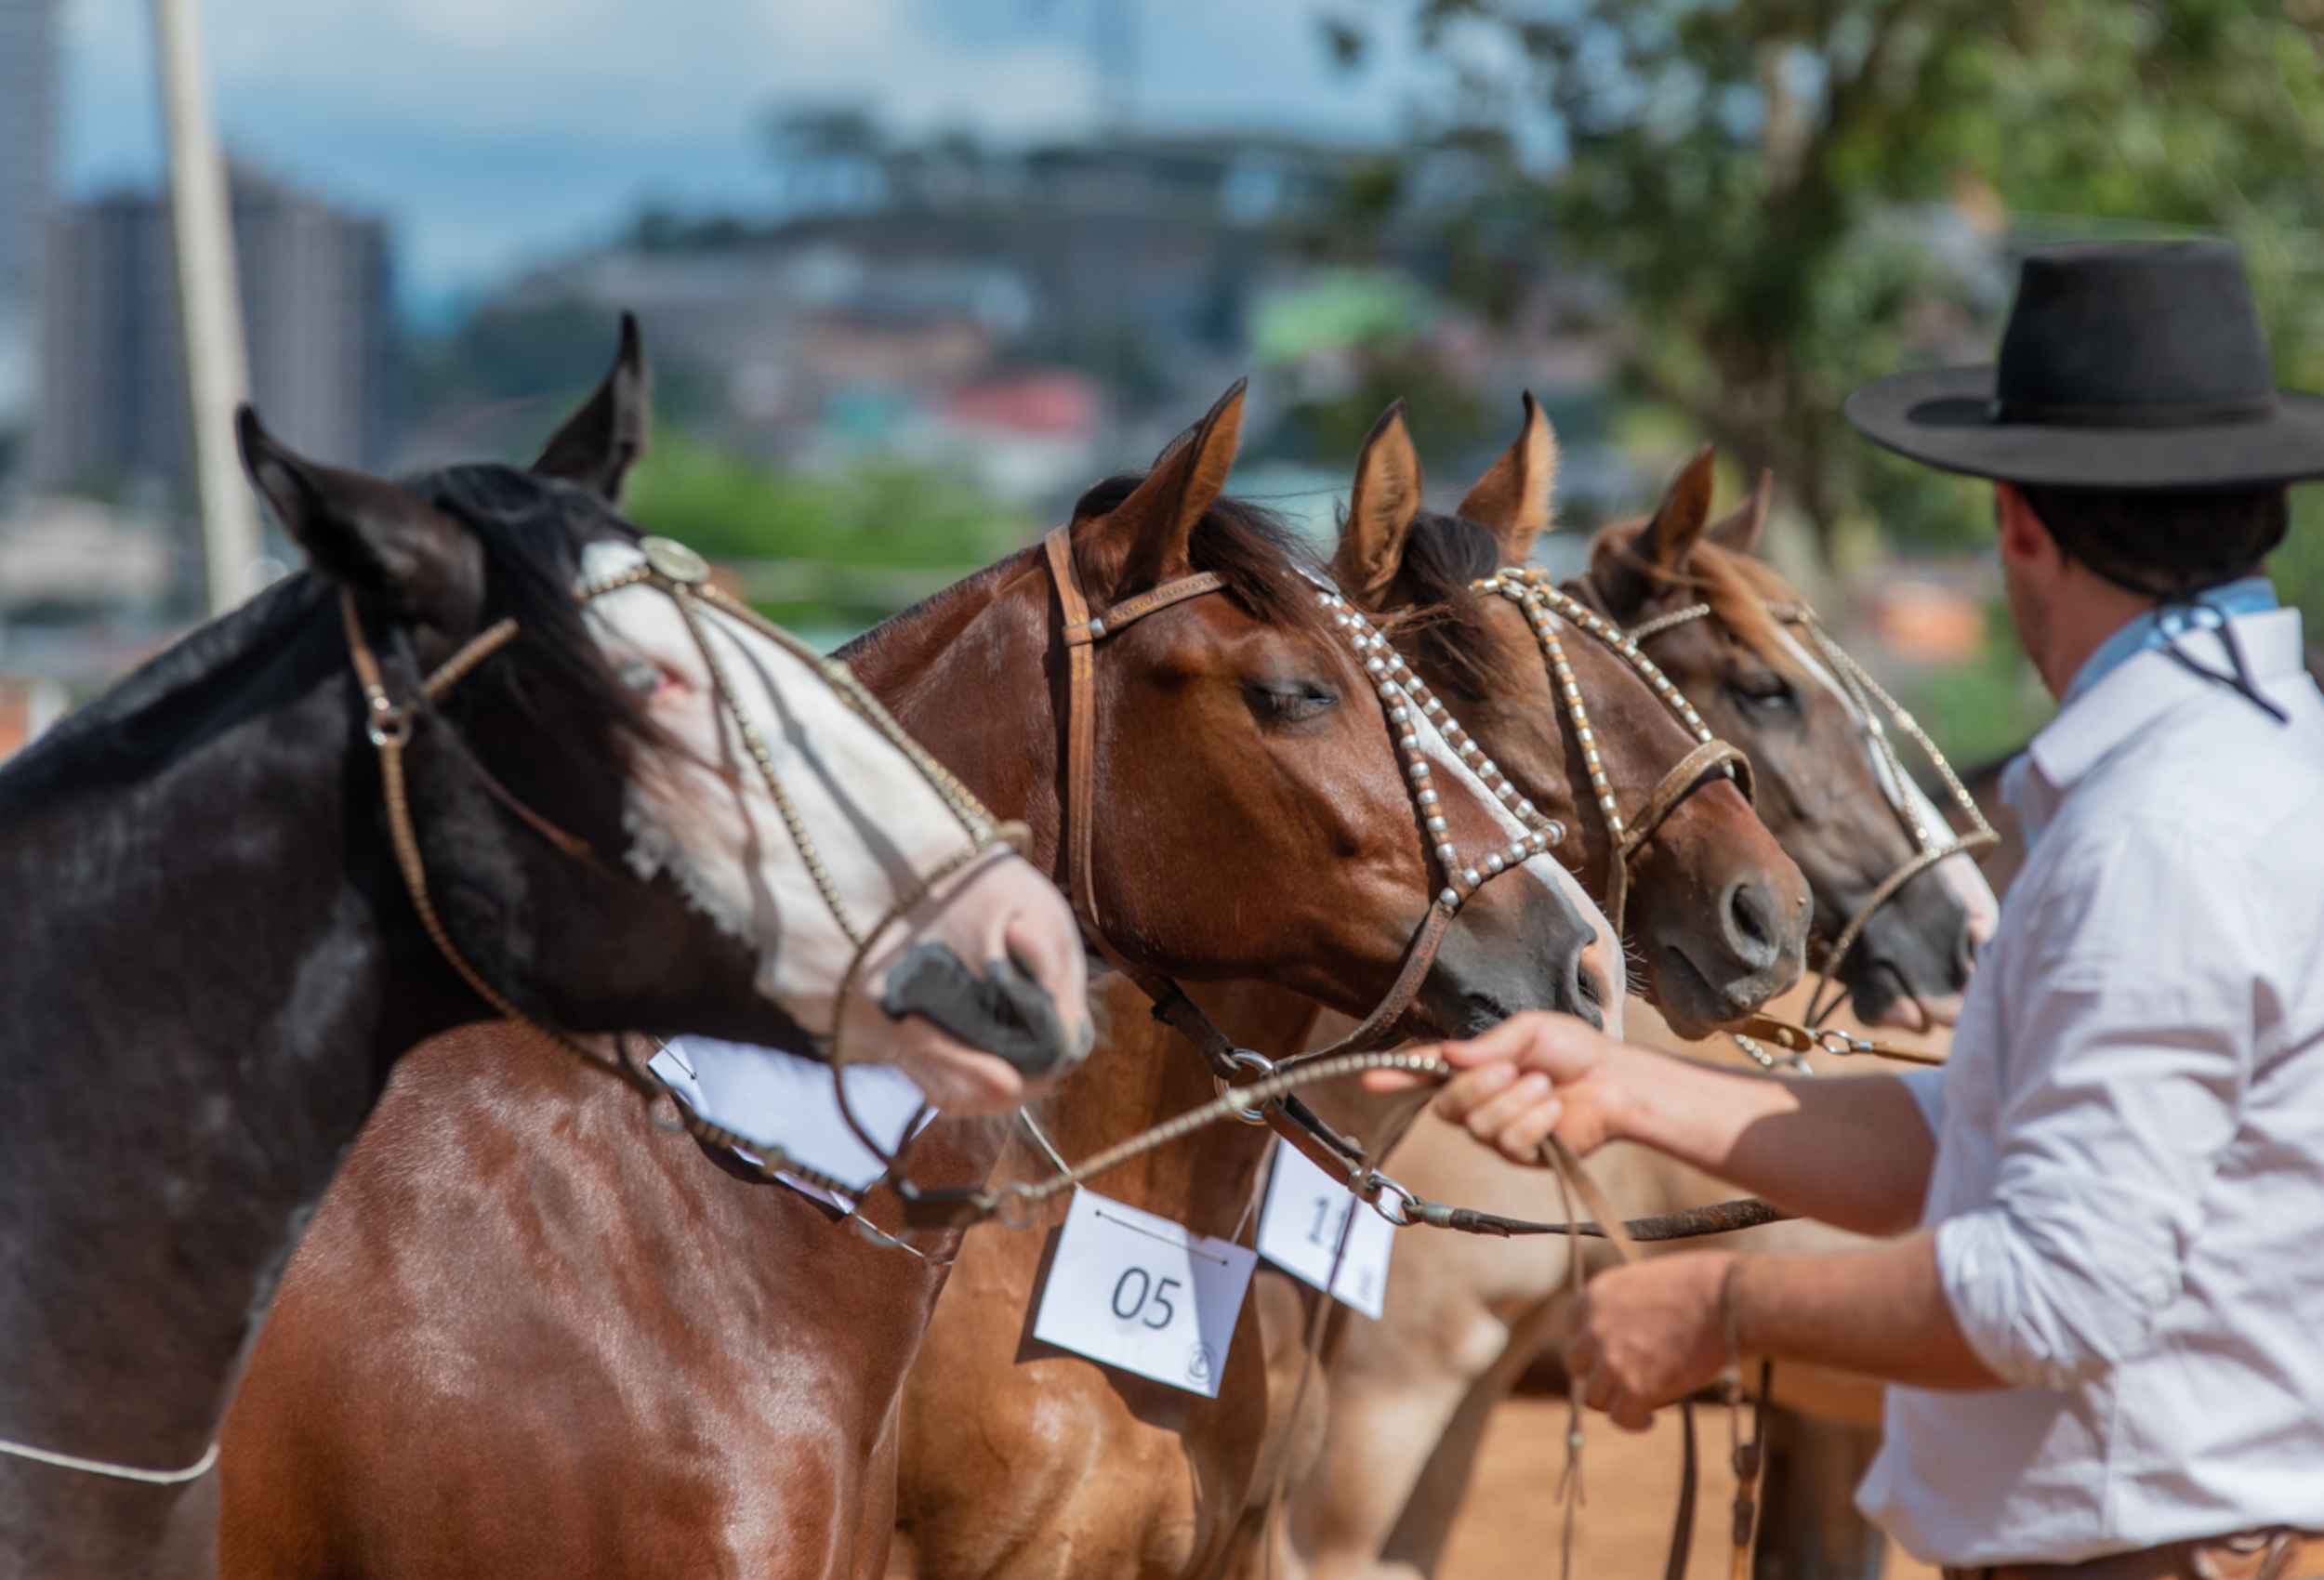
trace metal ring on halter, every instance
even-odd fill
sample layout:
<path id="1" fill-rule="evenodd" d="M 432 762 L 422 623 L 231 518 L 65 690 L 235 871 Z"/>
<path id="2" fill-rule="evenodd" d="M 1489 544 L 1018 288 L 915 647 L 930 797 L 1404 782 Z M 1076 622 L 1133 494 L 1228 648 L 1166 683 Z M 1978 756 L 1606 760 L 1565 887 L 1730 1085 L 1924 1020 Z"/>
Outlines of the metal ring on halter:
<path id="1" fill-rule="evenodd" d="M 1375 1169 L 1369 1172 L 1366 1181 L 1366 1189 L 1355 1192 L 1381 1218 L 1394 1227 L 1406 1227 L 1419 1220 L 1418 1211 L 1423 1204 L 1421 1197 L 1400 1183 Z M 1384 1204 L 1392 1194 L 1398 1204 L 1393 1213 Z"/>
<path id="2" fill-rule="evenodd" d="M 1275 1062 L 1265 1056 L 1248 1048 L 1235 1047 L 1226 1056 L 1235 1065 L 1251 1070 L 1263 1078 L 1274 1072 Z M 1263 1104 L 1257 1107 L 1238 1108 L 1235 1116 L 1242 1123 L 1265 1126 L 1269 1122 Z M 1221 1098 L 1229 1095 L 1234 1089 L 1224 1075 L 1214 1075 L 1214 1084 Z"/>

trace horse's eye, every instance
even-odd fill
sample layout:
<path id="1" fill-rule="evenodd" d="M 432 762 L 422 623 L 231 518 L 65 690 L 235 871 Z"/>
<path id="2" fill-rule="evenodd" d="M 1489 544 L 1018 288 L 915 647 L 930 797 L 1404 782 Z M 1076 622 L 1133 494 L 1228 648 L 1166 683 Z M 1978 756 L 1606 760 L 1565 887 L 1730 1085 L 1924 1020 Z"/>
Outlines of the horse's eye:
<path id="1" fill-rule="evenodd" d="M 1746 710 L 1763 712 L 1791 712 L 1797 709 L 1797 696 L 1791 686 L 1782 676 L 1771 670 L 1737 674 L 1727 681 L 1727 690 Z"/>
<path id="2" fill-rule="evenodd" d="M 626 653 L 615 659 L 614 665 L 616 675 L 623 684 L 643 697 L 651 697 L 663 682 L 664 675 L 658 665 L 636 653 Z"/>
<path id="3" fill-rule="evenodd" d="M 1328 688 L 1312 681 L 1256 684 L 1249 688 L 1255 701 L 1270 718 L 1281 722 L 1297 723 L 1314 718 L 1337 704 L 1340 699 L 1337 693 Z"/>

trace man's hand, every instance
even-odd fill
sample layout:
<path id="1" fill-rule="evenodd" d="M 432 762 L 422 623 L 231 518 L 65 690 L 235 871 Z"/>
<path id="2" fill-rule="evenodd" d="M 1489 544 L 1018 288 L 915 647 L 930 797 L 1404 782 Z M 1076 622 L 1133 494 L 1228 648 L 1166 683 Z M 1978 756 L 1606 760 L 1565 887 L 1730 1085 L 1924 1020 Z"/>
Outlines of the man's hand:
<path id="1" fill-rule="evenodd" d="M 1463 1072 L 1441 1089 L 1435 1100 L 1436 1113 L 1518 1164 L 1539 1165 L 1539 1145 L 1554 1129 L 1584 1155 L 1618 1135 L 1630 1099 L 1618 1073 L 1629 1049 L 1576 1017 L 1548 1012 L 1526 1012 L 1512 1017 L 1475 1039 L 1444 1044 L 1433 1051 Z M 1406 1083 L 1402 1077 L 1370 1078 L 1375 1090 Z"/>
<path id="2" fill-rule="evenodd" d="M 1635 1431 L 1649 1428 L 1655 1408 L 1712 1382 L 1728 1362 L 1721 1305 L 1723 1284 L 1735 1258 L 1731 1253 L 1710 1252 L 1670 1256 L 1601 1273 L 1591 1281 L 1575 1313 L 1573 1336 L 1564 1350 L 1565 1363 L 1589 1405 L 1606 1411 L 1618 1425 Z"/>

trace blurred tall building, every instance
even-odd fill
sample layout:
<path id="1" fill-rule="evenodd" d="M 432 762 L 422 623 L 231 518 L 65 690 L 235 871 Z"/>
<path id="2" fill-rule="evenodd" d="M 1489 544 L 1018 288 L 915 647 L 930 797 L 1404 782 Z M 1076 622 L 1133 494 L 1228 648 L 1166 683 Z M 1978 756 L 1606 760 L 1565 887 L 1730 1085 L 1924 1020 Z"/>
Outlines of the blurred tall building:
<path id="1" fill-rule="evenodd" d="M 39 402 L 32 428 L 31 469 L 35 486 L 62 489 L 154 479 L 184 494 L 191 481 L 187 400 L 169 211 L 160 194 L 115 194 L 60 209 L 49 230 Z M 239 167 L 231 173 L 233 228 L 255 404 L 276 433 L 302 453 L 335 464 L 377 467 L 393 445 L 394 350 L 388 234 L 381 221 L 344 211 Z"/>
<path id="2" fill-rule="evenodd" d="M 34 388 L 38 354 L 38 300 L 42 244 L 50 194 L 57 68 L 56 0 L 0 0 L 0 429 L 17 428 Z"/>

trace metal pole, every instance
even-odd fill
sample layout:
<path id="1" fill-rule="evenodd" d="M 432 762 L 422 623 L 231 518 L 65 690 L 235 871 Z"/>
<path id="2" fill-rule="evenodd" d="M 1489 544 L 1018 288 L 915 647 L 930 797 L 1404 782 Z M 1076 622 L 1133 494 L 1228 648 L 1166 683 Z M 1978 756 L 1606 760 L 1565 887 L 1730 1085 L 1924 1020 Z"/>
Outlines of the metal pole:
<path id="1" fill-rule="evenodd" d="M 245 598 L 261 543 L 256 502 L 240 466 L 233 427 L 235 409 L 248 399 L 249 378 L 226 176 L 215 135 L 195 0 L 152 0 L 170 157 L 171 196 L 196 486 L 203 529 L 209 612 L 215 616 L 238 605 Z"/>

